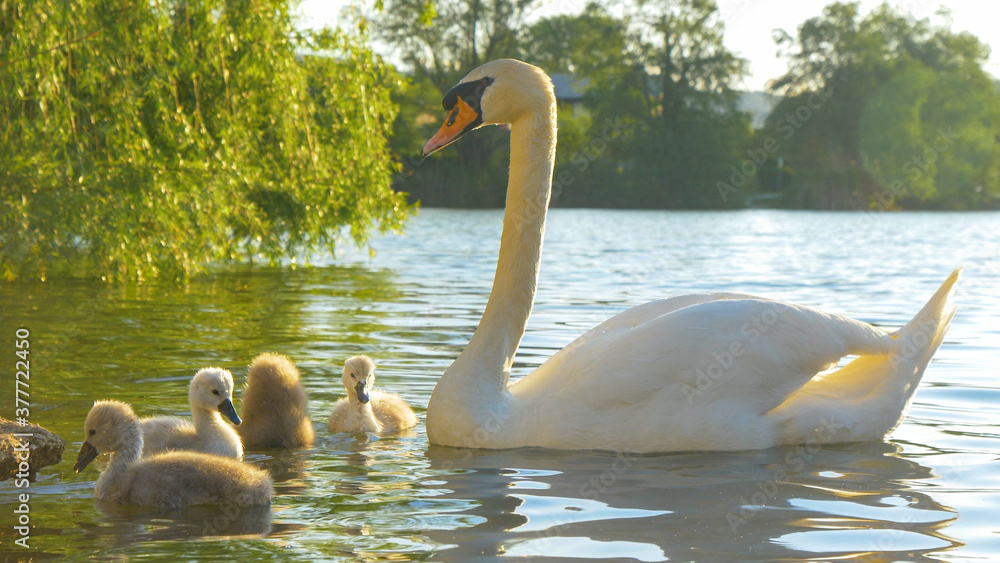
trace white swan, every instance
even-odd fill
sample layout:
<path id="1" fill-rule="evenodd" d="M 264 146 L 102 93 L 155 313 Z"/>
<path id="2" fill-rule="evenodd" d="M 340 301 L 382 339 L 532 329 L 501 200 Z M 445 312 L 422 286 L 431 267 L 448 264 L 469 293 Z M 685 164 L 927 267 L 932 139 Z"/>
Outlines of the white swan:
<path id="1" fill-rule="evenodd" d="M 375 363 L 368 357 L 363 355 L 349 358 L 343 368 L 342 379 L 347 395 L 336 403 L 329 419 L 329 427 L 332 432 L 351 432 L 392 433 L 401 431 L 416 425 L 418 420 L 409 405 L 399 396 L 373 389 L 375 378 Z"/>
<path id="2" fill-rule="evenodd" d="M 111 461 L 95 483 L 94 498 L 118 504 L 149 506 L 167 509 L 178 509 L 191 505 L 214 504 L 235 504 L 241 506 L 260 506 L 270 504 L 273 491 L 270 474 L 235 459 L 195 452 L 173 451 L 142 458 L 143 437 L 138 420 L 129 404 L 114 401 L 96 401 L 85 420 L 85 438 L 73 468 L 79 474 L 99 453 L 112 453 Z"/>
<path id="3" fill-rule="evenodd" d="M 220 368 L 203 368 L 194 375 L 189 386 L 189 402 L 192 414 L 192 421 L 177 417 L 167 416 L 144 418 L 139 421 L 144 438 L 143 457 L 169 450 L 180 450 L 195 451 L 239 459 L 243 458 L 243 446 L 238 432 L 221 418 L 220 413 L 237 426 L 241 424 L 232 402 L 233 380 L 230 371 Z"/>
<path id="4" fill-rule="evenodd" d="M 910 323 L 891 335 L 868 324 L 801 306 L 740 294 L 721 293 L 689 295 L 654 301 L 623 312 L 580 337 L 521 380 L 508 386 L 510 369 L 533 304 L 553 169 L 556 139 L 556 104 L 550 79 L 540 69 L 516 60 L 496 60 L 475 69 L 444 97 L 448 120 L 422 150 L 425 157 L 483 124 L 510 123 L 511 161 L 501 245 L 492 291 L 480 323 L 468 345 L 437 383 L 428 406 L 426 420 L 428 439 L 435 444 L 482 448 L 538 447 L 646 452 L 753 449 L 818 440 L 826 443 L 882 439 L 901 422 L 929 360 L 944 338 L 955 309 L 950 300 L 960 269 L 954 272 Z M 839 370 L 824 373 L 846 355 L 861 356 Z"/>

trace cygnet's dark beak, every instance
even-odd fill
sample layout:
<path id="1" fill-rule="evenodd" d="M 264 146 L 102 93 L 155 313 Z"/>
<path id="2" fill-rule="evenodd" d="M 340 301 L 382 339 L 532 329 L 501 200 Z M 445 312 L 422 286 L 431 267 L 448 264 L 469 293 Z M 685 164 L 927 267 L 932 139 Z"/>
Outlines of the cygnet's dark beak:
<path id="1" fill-rule="evenodd" d="M 368 403 L 370 399 L 369 395 L 366 389 L 366 382 L 363 380 L 356 383 L 355 390 L 358 398 L 361 403 L 364 404 Z"/>
<path id="2" fill-rule="evenodd" d="M 231 421 L 234 425 L 238 426 L 241 424 L 241 420 L 237 414 L 231 399 L 227 398 L 218 406 L 218 410 Z"/>
<path id="3" fill-rule="evenodd" d="M 94 459 L 98 456 L 99 453 L 94 446 L 87 441 L 85 441 L 82 445 L 73 468 L 74 472 L 81 473 L 86 466 Z"/>

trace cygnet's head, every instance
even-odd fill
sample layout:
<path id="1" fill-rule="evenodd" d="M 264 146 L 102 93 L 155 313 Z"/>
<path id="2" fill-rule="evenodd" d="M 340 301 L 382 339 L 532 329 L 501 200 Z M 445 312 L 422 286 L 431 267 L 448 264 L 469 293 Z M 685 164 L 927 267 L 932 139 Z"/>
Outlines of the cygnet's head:
<path id="1" fill-rule="evenodd" d="M 217 410 L 225 416 L 234 424 L 238 426 L 241 422 L 232 403 L 233 381 L 231 373 L 227 370 L 215 367 L 200 369 L 192 379 L 189 390 L 189 400 L 192 407 L 207 410 Z"/>
<path id="2" fill-rule="evenodd" d="M 99 454 L 117 451 L 130 441 L 141 440 L 138 420 L 131 407 L 126 403 L 110 400 L 108 401 L 96 401 L 85 421 L 85 440 L 82 445 L 73 468 L 75 472 L 80 473 Z"/>
<path id="3" fill-rule="evenodd" d="M 471 72 L 445 95 L 442 104 L 448 115 L 444 124 L 437 133 L 422 149 L 422 156 L 426 157 L 452 143 L 467 133 L 483 125 L 513 123 L 526 114 L 552 112 L 556 106 L 553 86 L 548 76 L 539 68 L 524 62 L 512 59 L 499 59 L 484 64 Z"/>
<path id="4" fill-rule="evenodd" d="M 350 358 L 345 363 L 343 371 L 342 381 L 350 399 L 356 399 L 363 404 L 369 401 L 369 392 L 373 388 L 375 379 L 374 371 L 376 366 L 371 358 L 363 355 Z"/>

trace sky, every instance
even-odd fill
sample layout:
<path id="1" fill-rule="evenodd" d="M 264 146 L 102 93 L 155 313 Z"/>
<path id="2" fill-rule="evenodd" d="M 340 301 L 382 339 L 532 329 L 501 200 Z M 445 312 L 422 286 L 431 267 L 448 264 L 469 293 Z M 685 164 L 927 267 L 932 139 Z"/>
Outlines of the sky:
<path id="1" fill-rule="evenodd" d="M 741 86 L 748 90 L 765 90 L 767 81 L 783 74 L 786 69 L 786 62 L 778 57 L 772 34 L 773 29 L 783 29 L 792 33 L 805 20 L 820 15 L 822 10 L 832 0 L 716 0 L 726 26 L 724 41 L 729 49 L 750 61 L 750 73 Z M 971 32 L 993 49 L 986 70 L 1000 79 L 1000 0 L 888 0 L 889 4 L 921 18 L 930 18 L 933 23 L 945 23 L 936 13 L 943 6 L 950 10 L 951 30 Z M 339 13 L 349 2 L 345 0 L 304 0 L 300 7 L 301 26 L 309 27 L 336 26 L 343 20 Z M 538 18 L 561 13 L 579 13 L 588 0 L 541 0 L 540 6 L 531 17 Z M 867 13 L 881 4 L 883 0 L 861 0 L 862 13 Z M 362 0 L 370 6 L 375 0 Z"/>

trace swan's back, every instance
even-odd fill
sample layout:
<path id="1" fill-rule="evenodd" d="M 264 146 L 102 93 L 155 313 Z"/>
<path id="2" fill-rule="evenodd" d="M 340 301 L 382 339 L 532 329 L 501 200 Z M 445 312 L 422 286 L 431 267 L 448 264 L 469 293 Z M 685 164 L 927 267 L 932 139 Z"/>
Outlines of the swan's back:
<path id="1" fill-rule="evenodd" d="M 140 419 L 139 422 L 143 437 L 143 448 L 142 455 L 146 457 L 172 449 L 190 449 L 177 447 L 175 439 L 180 436 L 183 442 L 191 441 L 197 436 L 192 424 L 188 421 L 178 417 L 168 416 L 160 416 Z"/>
<path id="2" fill-rule="evenodd" d="M 865 323 L 802 306 L 764 299 L 727 298 L 711 299 L 645 318 L 636 324 L 616 322 L 614 330 L 590 335 L 584 342 L 572 344 L 510 389 L 524 412 L 510 435 L 539 446 L 654 451 L 751 449 L 796 441 L 783 438 L 782 423 L 767 414 L 844 355 L 884 356 L 896 350 L 896 342 L 884 332 Z M 817 422 L 811 417 L 801 425 L 815 427 Z"/>
<path id="3" fill-rule="evenodd" d="M 371 405 L 376 418 L 382 426 L 382 432 L 395 432 L 415 426 L 418 422 L 415 414 L 409 406 L 399 395 L 377 391 L 372 391 L 371 396 Z"/>
<path id="4" fill-rule="evenodd" d="M 660 392 L 675 396 L 686 407 L 698 408 L 732 400 L 763 415 L 816 375 L 846 355 L 888 354 L 896 345 L 886 333 L 870 325 L 843 316 L 826 313 L 808 307 L 760 298 L 727 297 L 702 301 L 630 324 L 614 323 L 618 327 L 571 344 L 510 389 L 517 396 L 541 393 L 606 409 L 646 402 Z M 684 393 L 698 393 L 694 401 Z"/>
<path id="5" fill-rule="evenodd" d="M 160 453 L 179 450 L 205 453 L 237 459 L 243 459 L 243 450 L 241 439 L 236 430 L 226 425 L 220 420 L 221 424 L 214 424 L 199 433 L 195 426 L 186 420 L 176 417 L 154 417 L 140 420 L 140 426 L 144 436 L 143 456 L 146 457 Z"/>
<path id="6" fill-rule="evenodd" d="M 118 499 L 106 499 L 120 503 L 176 509 L 192 505 L 215 504 L 234 504 L 240 506 L 257 506 L 270 504 L 273 489 L 271 479 L 268 473 L 240 461 L 213 455 L 191 452 L 167 452 L 147 458 L 132 466 L 128 486 L 120 492 Z"/>
<path id="7" fill-rule="evenodd" d="M 298 370 L 286 356 L 266 353 L 255 358 L 250 367 L 242 400 L 241 415 L 243 422 L 237 429 L 246 448 L 280 447 L 291 448 L 310 446 L 314 439 L 314 431 L 307 413 L 307 396 L 301 384 Z"/>

